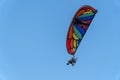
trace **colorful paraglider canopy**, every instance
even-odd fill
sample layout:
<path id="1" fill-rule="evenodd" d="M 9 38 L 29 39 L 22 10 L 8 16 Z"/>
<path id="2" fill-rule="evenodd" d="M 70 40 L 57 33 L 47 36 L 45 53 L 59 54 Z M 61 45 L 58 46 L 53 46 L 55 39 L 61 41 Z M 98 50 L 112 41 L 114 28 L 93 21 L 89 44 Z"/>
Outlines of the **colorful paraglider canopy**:
<path id="1" fill-rule="evenodd" d="M 66 47 L 69 54 L 74 55 L 78 47 L 86 32 L 88 28 L 94 17 L 97 12 L 97 10 L 90 6 L 86 5 L 84 6 L 82 6 L 77 12 L 73 18 L 68 31 L 66 42 Z"/>

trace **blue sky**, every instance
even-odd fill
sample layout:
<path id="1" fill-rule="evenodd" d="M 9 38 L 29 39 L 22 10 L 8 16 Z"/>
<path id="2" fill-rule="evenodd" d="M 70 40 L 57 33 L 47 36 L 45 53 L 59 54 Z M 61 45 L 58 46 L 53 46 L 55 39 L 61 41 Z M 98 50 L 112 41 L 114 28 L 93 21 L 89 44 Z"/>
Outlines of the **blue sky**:
<path id="1" fill-rule="evenodd" d="M 0 0 L 0 80 L 120 80 L 120 57 L 119 59 L 120 53 L 120 29 L 120 14 L 120 0 L 103 0 L 105 1 L 99 0 Z M 74 67 L 66 65 L 66 62 L 72 57 L 67 53 L 66 46 L 66 37 L 69 25 L 76 11 L 83 5 L 90 5 L 97 9 L 98 12 L 85 36 L 76 53 L 78 60 Z"/>

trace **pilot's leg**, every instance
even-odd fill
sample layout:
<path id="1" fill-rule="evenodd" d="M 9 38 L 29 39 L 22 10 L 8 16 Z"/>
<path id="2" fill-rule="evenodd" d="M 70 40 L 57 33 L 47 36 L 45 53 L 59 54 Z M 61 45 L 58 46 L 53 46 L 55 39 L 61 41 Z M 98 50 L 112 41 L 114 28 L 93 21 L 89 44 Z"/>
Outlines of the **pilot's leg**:
<path id="1" fill-rule="evenodd" d="M 69 65 L 69 62 L 66 64 Z"/>

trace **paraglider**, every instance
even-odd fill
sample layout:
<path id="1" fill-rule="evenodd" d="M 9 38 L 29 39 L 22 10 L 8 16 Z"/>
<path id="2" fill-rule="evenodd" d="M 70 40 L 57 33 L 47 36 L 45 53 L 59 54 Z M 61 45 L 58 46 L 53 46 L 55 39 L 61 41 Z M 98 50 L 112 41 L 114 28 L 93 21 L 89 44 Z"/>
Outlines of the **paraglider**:
<path id="1" fill-rule="evenodd" d="M 67 65 L 72 64 L 70 65 L 74 65 L 76 62 L 76 58 L 74 57 L 75 55 L 75 53 L 77 49 L 79 46 L 79 45 L 81 42 L 86 32 L 94 17 L 97 12 L 98 11 L 94 8 L 88 5 L 85 5 L 83 6 L 78 10 L 73 18 L 71 23 L 67 34 L 66 45 L 67 50 L 69 54 L 73 56 L 71 59 L 71 60 L 68 61 Z"/>
<path id="2" fill-rule="evenodd" d="M 77 58 L 72 57 L 71 60 L 68 61 L 67 65 L 71 64 L 73 67 L 75 65 Z"/>

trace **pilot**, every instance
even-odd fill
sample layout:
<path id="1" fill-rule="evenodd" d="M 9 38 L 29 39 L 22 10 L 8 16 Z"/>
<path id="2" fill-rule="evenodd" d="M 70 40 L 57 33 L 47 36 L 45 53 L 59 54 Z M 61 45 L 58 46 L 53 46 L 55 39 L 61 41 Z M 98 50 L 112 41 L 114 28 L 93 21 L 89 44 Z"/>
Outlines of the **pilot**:
<path id="1" fill-rule="evenodd" d="M 67 65 L 71 64 L 73 67 L 76 62 L 76 58 L 72 57 L 68 62 Z"/>

